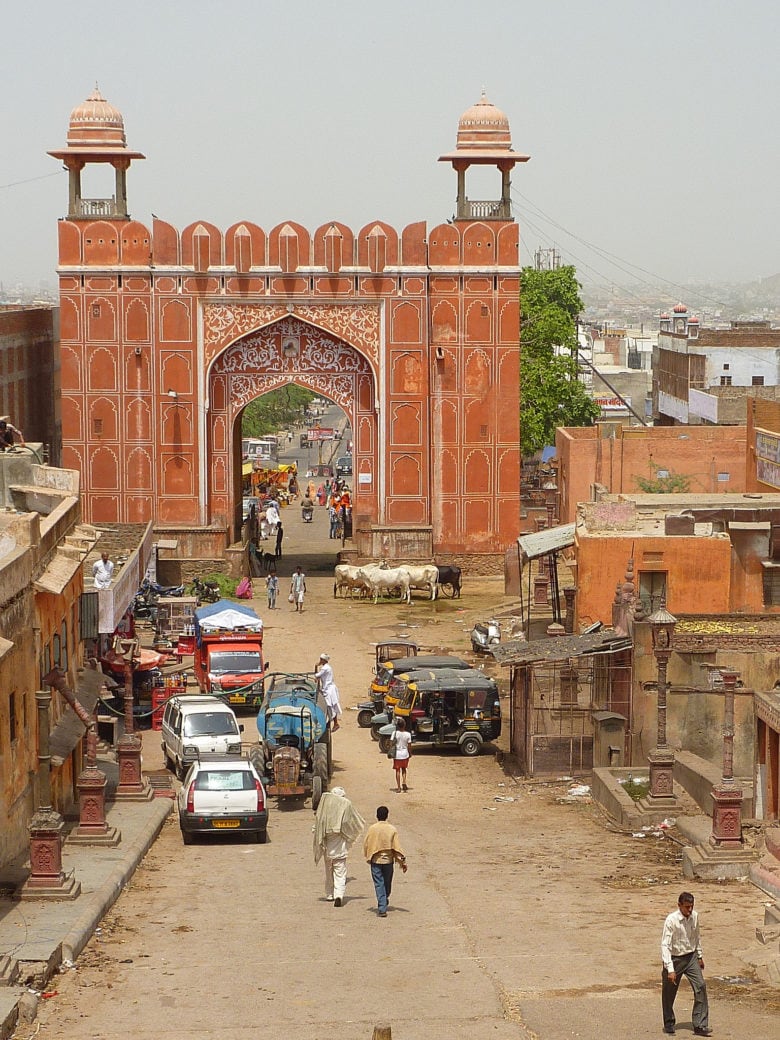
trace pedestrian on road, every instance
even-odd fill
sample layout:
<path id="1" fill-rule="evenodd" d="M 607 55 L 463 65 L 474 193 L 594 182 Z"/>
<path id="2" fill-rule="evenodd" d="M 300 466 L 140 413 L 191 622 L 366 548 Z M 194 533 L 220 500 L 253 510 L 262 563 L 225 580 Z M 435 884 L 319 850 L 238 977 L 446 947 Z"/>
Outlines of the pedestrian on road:
<path id="1" fill-rule="evenodd" d="M 412 734 L 406 730 L 406 724 L 404 718 L 397 718 L 396 723 L 396 729 L 392 738 L 393 750 L 393 761 L 396 783 L 396 792 L 407 791 L 407 770 L 411 754 Z"/>
<path id="2" fill-rule="evenodd" d="M 306 589 L 305 577 L 299 564 L 291 577 L 290 594 L 290 601 L 294 604 L 296 612 L 303 612 L 303 606 Z"/>
<path id="3" fill-rule="evenodd" d="M 342 714 L 339 691 L 334 679 L 332 667 L 329 662 L 329 655 L 323 652 L 320 656 L 314 671 L 321 691 L 326 702 L 328 721 L 333 731 L 340 729 L 340 718 Z"/>
<path id="4" fill-rule="evenodd" d="M 681 892 L 678 901 L 678 909 L 667 916 L 663 928 L 661 941 L 663 1031 L 667 1034 L 676 1034 L 674 1004 L 682 976 L 687 977 L 693 990 L 694 1002 L 692 1015 L 693 1033 L 698 1036 L 709 1036 L 713 1033 L 708 1023 L 708 1001 L 705 982 L 703 976 L 704 963 L 702 952 L 698 915 L 694 909 L 694 896 L 689 892 Z"/>
<path id="5" fill-rule="evenodd" d="M 367 831 L 363 846 L 364 857 L 370 865 L 371 873 L 376 892 L 378 917 L 387 917 L 388 903 L 391 892 L 395 861 L 399 863 L 403 872 L 406 873 L 407 867 L 405 855 L 400 845 L 396 828 L 388 822 L 389 810 L 387 806 L 379 806 L 376 811 L 377 822 L 371 825 Z"/>
<path id="6" fill-rule="evenodd" d="M 268 606 L 269 610 L 276 609 L 276 603 L 279 583 L 275 570 L 268 573 L 266 580 L 266 585 Z"/>
<path id="7" fill-rule="evenodd" d="M 278 522 L 276 532 L 275 555 L 277 559 L 282 557 L 282 544 L 284 533 L 281 521 Z"/>
<path id="8" fill-rule="evenodd" d="M 269 535 L 272 537 L 276 535 L 277 528 L 280 522 L 280 517 L 278 504 L 275 499 L 271 499 L 266 506 L 266 523 L 269 529 Z"/>
<path id="9" fill-rule="evenodd" d="M 110 588 L 114 569 L 114 564 L 109 558 L 108 552 L 104 551 L 101 555 L 100 560 L 95 561 L 92 569 L 94 584 L 97 589 L 106 589 Z"/>
<path id="10" fill-rule="evenodd" d="M 326 900 L 334 902 L 334 907 L 341 907 L 344 901 L 347 876 L 347 856 L 350 847 L 363 832 L 365 822 L 347 797 L 344 789 L 338 786 L 322 795 L 316 814 L 314 828 L 314 854 L 315 864 L 324 859 Z"/>

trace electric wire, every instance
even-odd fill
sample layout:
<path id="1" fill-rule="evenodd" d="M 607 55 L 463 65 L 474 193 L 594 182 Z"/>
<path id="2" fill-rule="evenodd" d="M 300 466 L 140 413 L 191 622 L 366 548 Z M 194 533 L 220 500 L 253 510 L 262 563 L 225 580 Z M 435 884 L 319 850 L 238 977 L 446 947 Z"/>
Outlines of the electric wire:
<path id="1" fill-rule="evenodd" d="M 60 176 L 63 171 L 59 170 L 52 173 L 24 179 L 0 185 L 0 190 L 7 189 L 46 179 L 53 177 Z"/>

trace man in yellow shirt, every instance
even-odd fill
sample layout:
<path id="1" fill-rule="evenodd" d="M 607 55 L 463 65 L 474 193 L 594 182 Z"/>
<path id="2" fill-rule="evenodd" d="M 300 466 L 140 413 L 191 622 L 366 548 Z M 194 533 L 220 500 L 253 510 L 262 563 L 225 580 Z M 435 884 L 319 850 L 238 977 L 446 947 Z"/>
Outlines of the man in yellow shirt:
<path id="1" fill-rule="evenodd" d="M 387 806 L 379 806 L 376 811 L 377 822 L 370 826 L 365 837 L 363 847 L 364 856 L 369 864 L 376 892 L 379 917 L 387 917 L 388 901 L 390 896 L 395 862 L 399 863 L 403 872 L 407 871 L 406 857 L 400 845 L 397 829 L 388 822 L 389 810 Z"/>

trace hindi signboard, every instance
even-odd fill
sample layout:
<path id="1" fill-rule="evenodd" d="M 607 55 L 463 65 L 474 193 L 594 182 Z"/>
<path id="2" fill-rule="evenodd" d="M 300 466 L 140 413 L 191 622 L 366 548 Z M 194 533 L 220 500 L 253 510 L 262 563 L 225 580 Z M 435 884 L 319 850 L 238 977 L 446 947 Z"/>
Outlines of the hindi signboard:
<path id="1" fill-rule="evenodd" d="M 309 441 L 322 441 L 334 439 L 335 430 L 332 428 L 317 427 L 308 429 L 308 437 Z"/>

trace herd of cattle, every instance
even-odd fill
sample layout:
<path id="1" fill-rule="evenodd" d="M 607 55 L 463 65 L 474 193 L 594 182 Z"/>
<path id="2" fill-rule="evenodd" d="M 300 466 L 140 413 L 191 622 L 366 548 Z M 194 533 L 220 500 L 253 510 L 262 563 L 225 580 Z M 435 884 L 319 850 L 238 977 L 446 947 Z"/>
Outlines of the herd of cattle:
<path id="1" fill-rule="evenodd" d="M 417 565 L 398 565 L 391 567 L 385 562 L 377 564 L 367 564 L 360 566 L 340 564 L 335 567 L 334 598 L 339 594 L 353 596 L 357 594 L 362 597 L 372 596 L 375 604 L 380 595 L 400 595 L 402 602 L 411 602 L 411 590 L 422 589 L 429 593 L 431 601 L 435 599 L 438 591 L 443 590 L 448 595 L 459 598 L 461 590 L 461 568 L 457 566 Z"/>

